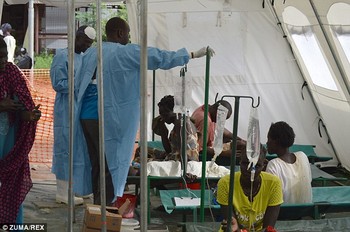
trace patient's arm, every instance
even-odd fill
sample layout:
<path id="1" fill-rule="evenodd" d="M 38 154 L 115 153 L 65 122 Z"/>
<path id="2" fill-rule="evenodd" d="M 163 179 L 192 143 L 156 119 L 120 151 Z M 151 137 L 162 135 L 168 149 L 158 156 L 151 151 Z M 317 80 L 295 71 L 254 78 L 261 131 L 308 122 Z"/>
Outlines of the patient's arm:
<path id="1" fill-rule="evenodd" d="M 161 138 L 164 149 L 168 154 L 171 153 L 171 146 L 168 136 L 163 136 L 162 134 Z"/>
<path id="2" fill-rule="evenodd" d="M 168 133 L 169 133 L 164 121 L 162 119 L 159 115 L 158 117 L 154 118 L 152 122 L 152 129 L 154 133 L 160 136 L 161 136 L 162 144 L 166 153 L 171 153 L 171 145 L 168 137 Z"/>
<path id="3" fill-rule="evenodd" d="M 221 207 L 221 211 L 223 218 L 223 220 L 221 224 L 221 229 L 223 229 L 219 232 L 223 231 L 226 232 L 227 228 L 228 214 L 229 207 L 226 205 L 220 205 Z M 238 231 L 239 227 L 238 223 L 235 216 L 234 212 L 232 213 L 231 226 L 231 231 L 234 232 Z"/>
<path id="4" fill-rule="evenodd" d="M 263 228 L 267 228 L 267 226 L 270 226 L 275 227 L 275 224 L 277 220 L 279 213 L 280 209 L 280 205 L 276 205 L 278 206 L 268 206 L 265 212 L 264 218 L 263 221 Z"/>

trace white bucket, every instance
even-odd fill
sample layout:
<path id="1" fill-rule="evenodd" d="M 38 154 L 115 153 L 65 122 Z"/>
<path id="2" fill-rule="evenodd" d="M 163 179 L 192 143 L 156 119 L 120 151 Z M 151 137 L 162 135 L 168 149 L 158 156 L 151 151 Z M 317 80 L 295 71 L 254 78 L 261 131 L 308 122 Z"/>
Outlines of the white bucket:
<path id="1" fill-rule="evenodd" d="M 129 218 L 122 218 L 121 228 L 121 232 L 128 232 L 135 231 L 134 229 L 139 227 L 139 221 L 135 219 Z"/>

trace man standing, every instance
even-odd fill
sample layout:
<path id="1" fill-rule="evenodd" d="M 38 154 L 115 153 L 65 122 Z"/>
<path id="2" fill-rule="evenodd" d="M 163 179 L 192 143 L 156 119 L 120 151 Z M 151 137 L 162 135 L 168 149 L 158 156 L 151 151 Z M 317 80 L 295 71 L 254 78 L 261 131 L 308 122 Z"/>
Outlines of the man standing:
<path id="1" fill-rule="evenodd" d="M 141 50 L 139 45 L 129 43 L 129 35 L 130 29 L 128 23 L 124 20 L 115 16 L 107 22 L 106 27 L 107 42 L 104 42 L 102 47 L 103 53 L 104 108 L 105 134 L 106 176 L 106 201 L 107 205 L 112 204 L 118 196 L 122 196 L 123 194 L 134 146 L 136 135 L 138 129 L 140 116 L 140 74 Z M 89 49 L 83 59 L 83 67 L 82 72 L 77 77 L 79 82 L 78 105 L 81 106 L 80 118 L 84 133 L 88 146 L 92 169 L 92 176 L 94 200 L 94 204 L 100 204 L 99 165 L 99 140 L 97 86 L 98 75 L 94 75 L 97 64 L 97 49 Z M 211 56 L 214 51 L 205 47 L 196 52 L 189 53 L 185 48 L 175 51 L 167 51 L 158 49 L 153 47 L 148 47 L 148 70 L 165 69 L 169 69 L 187 64 L 191 58 L 198 58 L 206 55 L 208 49 Z"/>
<path id="2" fill-rule="evenodd" d="M 7 45 L 8 55 L 8 62 L 14 62 L 14 57 L 16 45 L 16 40 L 11 34 L 12 30 L 12 26 L 8 23 L 4 23 L 1 27 L 2 31 L 3 31 L 4 41 L 5 41 Z"/>
<path id="3" fill-rule="evenodd" d="M 61 203 L 68 203 L 68 178 L 69 168 L 68 164 L 69 156 L 69 96 L 68 82 L 69 84 L 68 75 L 68 48 L 57 51 L 57 52 L 53 60 L 50 71 L 50 75 L 53 89 L 56 91 L 56 95 L 54 107 L 54 151 L 52 168 L 52 172 L 56 175 L 57 187 L 56 202 Z M 75 43 L 74 66 L 74 76 L 76 71 L 80 69 L 83 53 L 91 46 L 96 36 L 96 31 L 92 27 L 82 26 L 77 29 Z M 74 151 L 74 159 L 81 159 L 80 156 L 87 155 L 87 152 L 85 143 L 75 144 Z M 75 204 L 82 204 L 84 199 L 75 197 L 74 200 Z M 77 189 L 80 182 L 76 177 L 74 180 L 74 188 Z M 74 166 L 74 170 L 86 166 L 83 164 L 78 166 Z M 84 192 L 88 192 L 92 190 L 82 190 L 78 193 L 84 195 Z M 87 178 L 84 176 L 80 176 L 80 178 Z M 88 177 L 90 174 L 88 171 Z M 85 152 L 84 149 L 84 144 L 85 146 Z"/>

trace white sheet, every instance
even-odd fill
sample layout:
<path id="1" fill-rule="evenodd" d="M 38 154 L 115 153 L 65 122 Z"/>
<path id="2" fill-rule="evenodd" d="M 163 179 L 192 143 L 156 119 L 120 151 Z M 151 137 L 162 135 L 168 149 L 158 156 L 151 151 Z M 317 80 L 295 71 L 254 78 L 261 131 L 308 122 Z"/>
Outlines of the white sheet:
<path id="1" fill-rule="evenodd" d="M 163 177 L 176 176 L 180 177 L 182 173 L 181 168 L 181 163 L 178 161 L 152 161 L 147 163 L 147 175 L 150 176 L 161 176 Z M 209 160 L 206 164 L 206 177 L 221 177 L 229 174 L 230 170 L 223 166 L 220 166 L 214 163 L 212 167 L 210 168 L 209 169 L 210 162 Z M 202 169 L 202 162 L 194 161 L 189 161 L 187 165 L 187 173 L 191 173 L 192 175 L 196 175 L 197 177 L 201 177 Z"/>

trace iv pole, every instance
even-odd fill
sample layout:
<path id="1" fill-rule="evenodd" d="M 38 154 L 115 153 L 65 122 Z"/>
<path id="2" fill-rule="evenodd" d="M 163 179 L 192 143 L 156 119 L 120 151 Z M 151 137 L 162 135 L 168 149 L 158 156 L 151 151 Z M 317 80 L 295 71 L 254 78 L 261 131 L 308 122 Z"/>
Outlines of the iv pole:
<path id="1" fill-rule="evenodd" d="M 260 104 L 260 97 L 258 97 L 258 102 L 256 106 L 254 104 L 254 99 L 250 96 L 241 96 L 225 95 L 220 99 L 228 98 L 232 97 L 235 98 L 234 114 L 233 135 L 232 154 L 230 168 L 230 181 L 229 185 L 228 206 L 228 210 L 227 227 L 227 231 L 231 231 L 231 227 L 233 210 L 233 203 L 234 183 L 235 165 L 236 163 L 236 150 L 237 140 L 238 122 L 239 110 L 240 98 L 248 98 L 252 100 L 252 106 L 253 108 L 257 108 Z"/>
<path id="2" fill-rule="evenodd" d="M 203 136 L 203 140 L 201 141 L 207 141 L 208 120 L 208 108 L 209 88 L 209 79 L 210 63 L 210 59 L 211 57 L 208 51 L 209 46 L 208 48 L 207 46 L 206 62 L 205 83 L 205 89 L 204 110 L 204 121 Z M 205 182 L 206 166 L 207 152 L 207 148 L 206 143 L 203 142 L 202 163 L 202 167 L 201 188 L 201 196 L 205 196 Z M 200 222 L 204 222 L 204 203 L 205 197 L 201 197 L 200 202 Z"/>
<path id="3" fill-rule="evenodd" d="M 185 97 L 186 89 L 185 91 L 186 86 L 185 77 L 185 72 L 187 72 L 187 66 L 186 66 L 180 70 L 180 74 L 182 86 L 182 100 L 181 98 L 182 104 L 181 102 L 182 110 L 181 108 L 182 113 L 181 124 L 182 122 L 181 131 L 181 156 L 183 168 L 183 172 L 182 174 L 185 178 L 187 170 L 187 156 L 186 152 L 187 144 L 186 122 L 187 118 L 185 110 Z"/>

